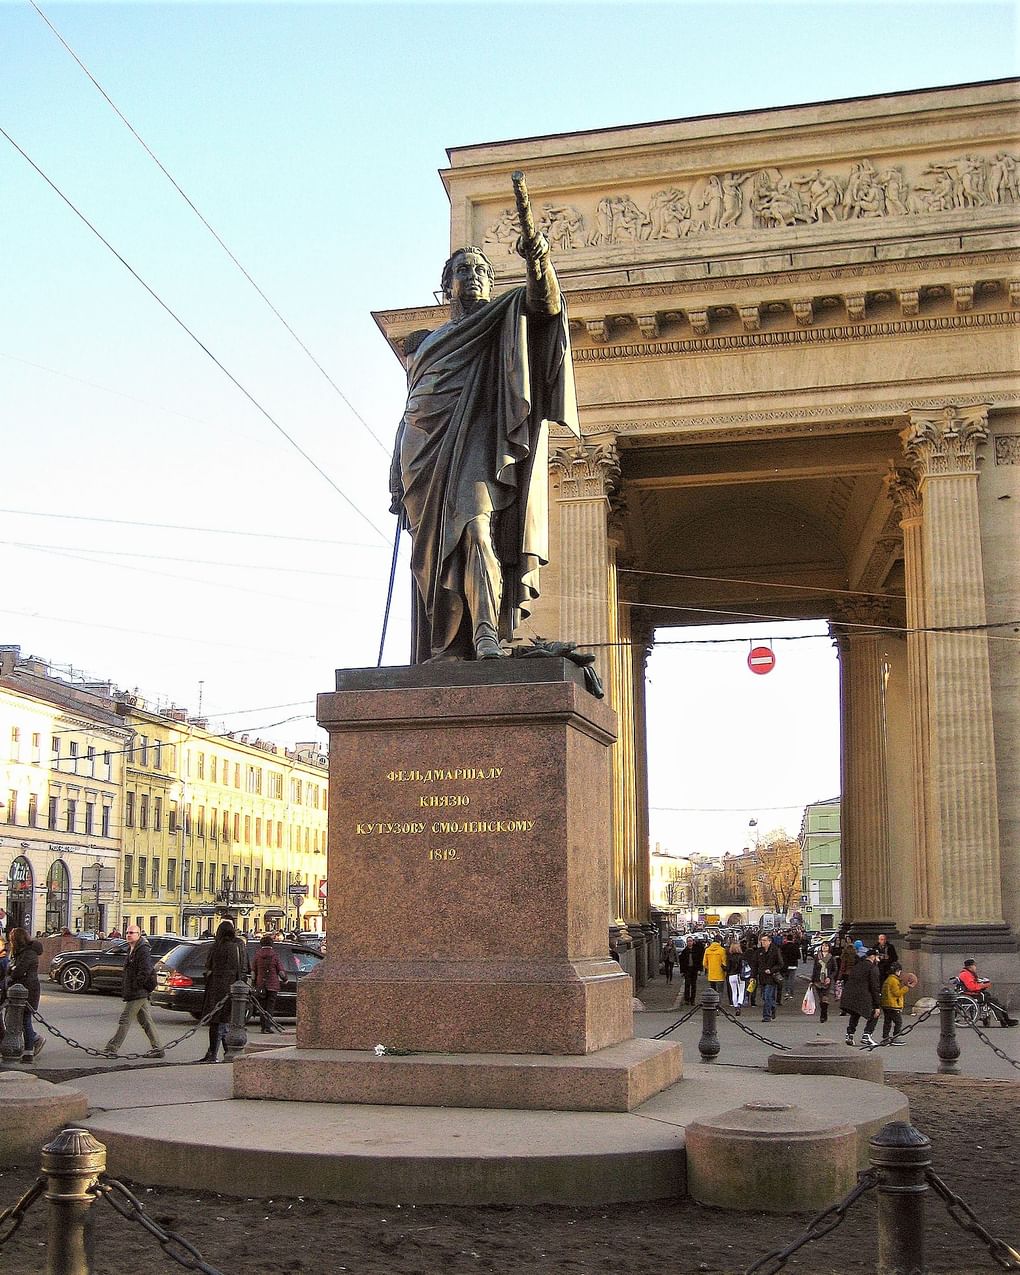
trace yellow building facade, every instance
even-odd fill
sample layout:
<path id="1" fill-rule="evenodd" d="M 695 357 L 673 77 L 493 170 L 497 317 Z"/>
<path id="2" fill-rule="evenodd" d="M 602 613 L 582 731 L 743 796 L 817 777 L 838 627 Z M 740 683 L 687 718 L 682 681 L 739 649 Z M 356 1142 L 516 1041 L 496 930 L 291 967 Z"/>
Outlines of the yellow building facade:
<path id="1" fill-rule="evenodd" d="M 132 747 L 127 759 L 125 797 L 123 921 L 134 920 L 148 933 L 201 934 L 229 914 L 243 931 L 323 929 L 326 870 L 326 814 L 328 783 L 325 755 L 312 744 L 291 752 L 263 740 L 211 734 L 201 719 L 188 719 L 183 710 L 155 713 L 130 698 L 117 706 L 123 720 L 132 730 Z"/>
<path id="2" fill-rule="evenodd" d="M 0 904 L 8 914 L 8 927 L 21 926 L 31 934 L 58 932 L 65 928 L 85 934 L 104 931 L 113 925 L 119 891 L 125 754 L 130 735 L 105 698 L 50 677 L 44 663 L 21 659 L 18 647 L 7 647 L 0 677 Z"/>

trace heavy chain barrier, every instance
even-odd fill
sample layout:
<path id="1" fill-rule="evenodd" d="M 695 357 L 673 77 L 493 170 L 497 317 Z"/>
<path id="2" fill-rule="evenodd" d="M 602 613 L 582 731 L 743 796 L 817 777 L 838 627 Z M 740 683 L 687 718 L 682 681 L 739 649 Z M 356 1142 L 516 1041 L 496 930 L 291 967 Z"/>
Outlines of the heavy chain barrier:
<path id="1" fill-rule="evenodd" d="M 1020 1062 L 1014 1059 L 1008 1055 L 993 1042 L 975 1022 L 964 1024 L 976 1033 L 981 1041 L 985 1044 L 1002 1060 L 1006 1062 L 1016 1069 L 1020 1071 Z"/>
<path id="2" fill-rule="evenodd" d="M 166 1255 L 173 1261 L 185 1269 L 200 1272 L 204 1275 L 224 1275 L 219 1269 L 207 1263 L 197 1248 L 176 1232 L 167 1230 L 161 1226 L 148 1214 L 140 1200 L 120 1181 L 104 1175 L 95 1187 L 95 1193 L 109 1204 L 123 1217 L 138 1224 L 156 1239 Z"/>
<path id="3" fill-rule="evenodd" d="M 746 1025 L 741 1018 L 730 1013 L 720 1002 L 717 1008 L 720 1013 L 744 1032 L 759 1041 L 784 1051 L 790 1051 L 791 1046 L 765 1037 Z"/>
<path id="4" fill-rule="evenodd" d="M 851 1191 L 839 1201 L 816 1215 L 798 1237 L 784 1248 L 771 1251 L 745 1270 L 744 1275 L 773 1275 L 782 1270 L 789 1258 L 802 1247 L 827 1235 L 843 1222 L 849 1210 L 864 1194 L 878 1186 L 879 1176 L 874 1169 L 859 1172 L 857 1183 Z"/>
<path id="5" fill-rule="evenodd" d="M 652 1039 L 663 1039 L 691 1019 L 701 1008 L 700 1004 L 695 1004 L 681 1018 L 652 1037 Z"/>
<path id="6" fill-rule="evenodd" d="M 153 1050 L 110 1055 L 103 1050 L 85 1045 L 69 1036 L 53 1025 L 46 1021 L 38 1011 L 31 1010 L 33 1019 L 44 1027 L 50 1035 L 62 1040 L 71 1047 L 81 1051 L 90 1056 L 129 1061 L 155 1056 Z M 160 1046 L 164 1052 L 171 1050 L 190 1038 L 203 1026 L 207 1026 L 212 1018 L 230 999 L 229 992 L 199 1021 L 191 1028 L 179 1037 Z"/>
<path id="7" fill-rule="evenodd" d="M 1000 1239 L 994 1237 L 984 1228 L 968 1205 L 932 1170 L 928 1169 L 925 1174 L 928 1184 L 945 1203 L 950 1216 L 963 1230 L 973 1235 L 983 1243 L 996 1263 L 1004 1270 L 1020 1271 L 1020 1253 Z"/>
<path id="8" fill-rule="evenodd" d="M 893 1037 L 877 1042 L 873 1045 L 862 1046 L 868 1053 L 878 1048 L 887 1047 L 895 1041 L 899 1041 L 928 1019 L 938 1008 L 937 1004 L 927 1009 L 908 1026 L 904 1028 Z"/>
<path id="9" fill-rule="evenodd" d="M 33 1185 L 15 1204 L 0 1212 L 0 1249 L 16 1233 L 22 1222 L 26 1212 L 45 1190 L 46 1182 L 41 1176 Z"/>

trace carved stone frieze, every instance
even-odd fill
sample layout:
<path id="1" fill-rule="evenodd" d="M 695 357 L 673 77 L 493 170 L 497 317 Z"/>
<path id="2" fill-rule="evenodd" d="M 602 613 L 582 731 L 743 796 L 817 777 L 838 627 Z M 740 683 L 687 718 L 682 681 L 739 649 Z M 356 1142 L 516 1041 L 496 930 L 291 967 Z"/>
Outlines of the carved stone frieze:
<path id="1" fill-rule="evenodd" d="M 910 423 L 901 435 L 906 455 L 921 477 L 977 473 L 978 445 L 988 437 L 988 405 L 983 403 L 968 407 L 949 406 L 939 411 L 915 411 L 910 413 Z"/>
<path id="2" fill-rule="evenodd" d="M 559 499 L 564 500 L 611 498 L 619 491 L 621 470 L 619 452 L 614 443 L 593 443 L 581 440 L 566 446 L 553 446 L 548 463 L 559 484 Z"/>
<path id="3" fill-rule="evenodd" d="M 800 299 L 792 302 L 792 307 L 795 320 L 799 326 L 811 326 L 814 317 L 813 306 L 813 301 L 810 299 Z"/>
<path id="4" fill-rule="evenodd" d="M 994 437 L 994 456 L 996 465 L 1015 465 L 1020 464 L 1020 434 L 999 434 Z"/>
<path id="5" fill-rule="evenodd" d="M 539 226 L 558 252 L 621 248 L 644 242 L 674 241 L 700 235 L 743 230 L 767 231 L 790 227 L 953 212 L 1020 204 L 1020 156 L 1003 150 L 992 154 L 969 154 L 937 160 L 912 159 L 876 164 L 868 157 L 852 162 L 848 170 L 799 172 L 775 167 L 692 175 L 677 184 L 634 196 L 629 193 L 595 194 L 583 210 L 566 203 L 547 202 L 538 214 Z M 484 231 L 483 247 L 499 259 L 513 254 L 519 230 L 513 209 L 504 208 Z"/>

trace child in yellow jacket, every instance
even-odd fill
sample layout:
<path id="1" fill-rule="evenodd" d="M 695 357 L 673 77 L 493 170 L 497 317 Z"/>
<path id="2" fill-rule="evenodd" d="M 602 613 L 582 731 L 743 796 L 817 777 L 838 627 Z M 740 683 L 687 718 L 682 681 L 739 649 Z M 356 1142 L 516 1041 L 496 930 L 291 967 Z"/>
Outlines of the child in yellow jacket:
<path id="1" fill-rule="evenodd" d="M 880 1003 L 883 1013 L 883 1043 L 899 1044 L 898 1036 L 902 1033 L 902 1020 L 906 994 L 912 983 L 903 979 L 901 963 L 894 963 L 882 985 Z M 908 975 L 906 980 L 912 977 Z"/>

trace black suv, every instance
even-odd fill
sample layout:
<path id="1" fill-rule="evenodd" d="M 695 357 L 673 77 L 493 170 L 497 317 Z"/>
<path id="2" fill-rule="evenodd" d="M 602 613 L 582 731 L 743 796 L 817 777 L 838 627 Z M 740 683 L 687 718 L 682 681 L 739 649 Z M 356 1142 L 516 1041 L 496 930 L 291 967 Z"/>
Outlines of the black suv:
<path id="1" fill-rule="evenodd" d="M 49 979 L 60 984 L 63 989 L 69 992 L 79 993 L 91 990 L 121 992 L 123 972 L 127 957 L 128 943 L 120 939 L 104 949 L 87 949 L 57 953 L 51 960 L 48 973 Z M 179 935 L 160 935 L 146 936 L 154 958 L 159 959 L 186 940 Z"/>
<path id="2" fill-rule="evenodd" d="M 156 964 L 157 986 L 150 999 L 153 1006 L 190 1013 L 197 1020 L 201 1018 L 205 986 L 205 963 L 212 940 L 189 940 L 179 945 Z M 286 941 L 277 941 L 273 945 L 287 976 L 287 983 L 281 987 L 274 1010 L 274 1018 L 296 1018 L 296 982 L 316 967 L 323 958 L 320 953 L 308 947 Z M 259 946 L 258 940 L 248 939 L 246 944 L 249 967 Z"/>

